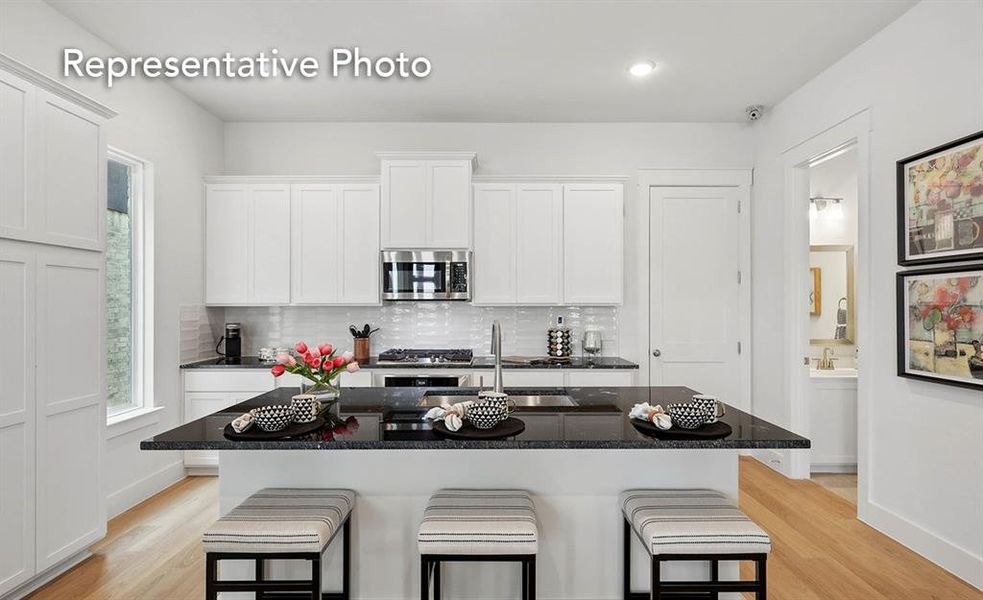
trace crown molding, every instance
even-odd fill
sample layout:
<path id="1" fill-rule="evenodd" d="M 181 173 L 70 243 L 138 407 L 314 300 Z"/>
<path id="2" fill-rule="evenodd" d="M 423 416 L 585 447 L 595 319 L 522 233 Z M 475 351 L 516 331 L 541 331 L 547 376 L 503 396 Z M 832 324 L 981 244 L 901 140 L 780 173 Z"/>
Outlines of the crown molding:
<path id="1" fill-rule="evenodd" d="M 458 151 L 380 151 L 375 154 L 381 160 L 467 160 L 471 162 L 472 166 L 472 170 L 476 170 L 478 166 L 477 155 L 475 152 Z"/>
<path id="2" fill-rule="evenodd" d="M 565 183 L 602 182 L 623 183 L 628 180 L 630 176 L 618 175 L 579 175 L 472 175 L 472 183 Z"/>
<path id="3" fill-rule="evenodd" d="M 210 184 L 240 184 L 253 183 L 257 184 L 284 183 L 353 183 L 372 184 L 379 183 L 379 175 L 308 175 L 298 176 L 276 175 L 213 175 L 203 177 L 204 182 Z"/>
<path id="4" fill-rule="evenodd" d="M 92 99 L 78 91 L 19 61 L 5 54 L 0 53 L 0 68 L 13 74 L 31 83 L 44 90 L 85 108 L 98 115 L 108 119 L 116 116 L 117 112 L 105 105 Z"/>

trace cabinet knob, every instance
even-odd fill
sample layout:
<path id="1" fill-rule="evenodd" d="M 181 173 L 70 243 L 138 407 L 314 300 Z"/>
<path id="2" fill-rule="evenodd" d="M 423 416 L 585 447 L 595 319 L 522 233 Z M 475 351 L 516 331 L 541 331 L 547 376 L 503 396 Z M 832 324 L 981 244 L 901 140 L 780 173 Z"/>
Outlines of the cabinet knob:
<path id="1" fill-rule="evenodd" d="M 662 353 L 660 349 L 655 349 L 654 351 L 653 349 L 652 355 L 655 357 L 660 357 Z"/>

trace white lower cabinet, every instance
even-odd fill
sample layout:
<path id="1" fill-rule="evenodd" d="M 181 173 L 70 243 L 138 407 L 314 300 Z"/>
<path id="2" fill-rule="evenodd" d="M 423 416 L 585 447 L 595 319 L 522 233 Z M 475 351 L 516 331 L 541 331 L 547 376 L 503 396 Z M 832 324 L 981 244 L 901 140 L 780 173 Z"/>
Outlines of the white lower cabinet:
<path id="1" fill-rule="evenodd" d="M 637 370 L 631 369 L 618 370 L 610 369 L 503 369 L 503 378 L 505 387 L 510 388 L 535 387 L 629 387 L 635 385 Z M 493 383 L 493 369 L 475 370 L 472 376 L 473 385 L 479 387 L 490 387 Z"/>
<path id="2" fill-rule="evenodd" d="M 629 387 L 635 385 L 637 370 L 631 369 L 571 369 L 566 372 L 566 385 L 570 387 Z"/>

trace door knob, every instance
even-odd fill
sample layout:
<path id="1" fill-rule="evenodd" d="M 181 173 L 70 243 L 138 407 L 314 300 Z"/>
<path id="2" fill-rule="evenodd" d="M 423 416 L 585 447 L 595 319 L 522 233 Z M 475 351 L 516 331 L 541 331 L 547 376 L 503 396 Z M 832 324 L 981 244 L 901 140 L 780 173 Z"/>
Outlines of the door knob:
<path id="1" fill-rule="evenodd" d="M 653 349 L 652 355 L 655 357 L 660 357 L 662 353 L 660 349 L 655 349 L 654 351 Z"/>

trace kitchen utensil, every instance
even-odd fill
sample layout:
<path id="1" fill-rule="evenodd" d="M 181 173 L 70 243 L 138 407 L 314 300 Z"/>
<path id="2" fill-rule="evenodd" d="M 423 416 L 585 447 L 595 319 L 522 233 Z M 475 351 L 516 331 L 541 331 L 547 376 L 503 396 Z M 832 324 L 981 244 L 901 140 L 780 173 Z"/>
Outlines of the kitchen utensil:
<path id="1" fill-rule="evenodd" d="M 379 330 L 379 328 L 371 328 L 369 324 L 366 323 L 362 328 L 358 328 L 353 324 L 350 325 L 349 328 L 351 335 L 356 339 L 369 338 L 371 334 Z"/>
<path id="2" fill-rule="evenodd" d="M 709 422 L 711 415 L 704 406 L 691 403 L 676 403 L 667 406 L 666 412 L 670 417 L 674 425 L 683 429 L 695 429 Z"/>
<path id="3" fill-rule="evenodd" d="M 498 405 L 486 403 L 481 403 L 470 406 L 465 414 L 465 420 L 472 424 L 475 428 L 484 430 L 493 428 L 500 422 L 508 418 L 508 413 L 505 407 Z"/>
<path id="4" fill-rule="evenodd" d="M 256 425 L 264 431 L 271 432 L 281 431 L 294 420 L 295 412 L 291 406 L 286 404 L 274 404 L 253 409 L 250 411 L 253 415 L 256 421 Z"/>

